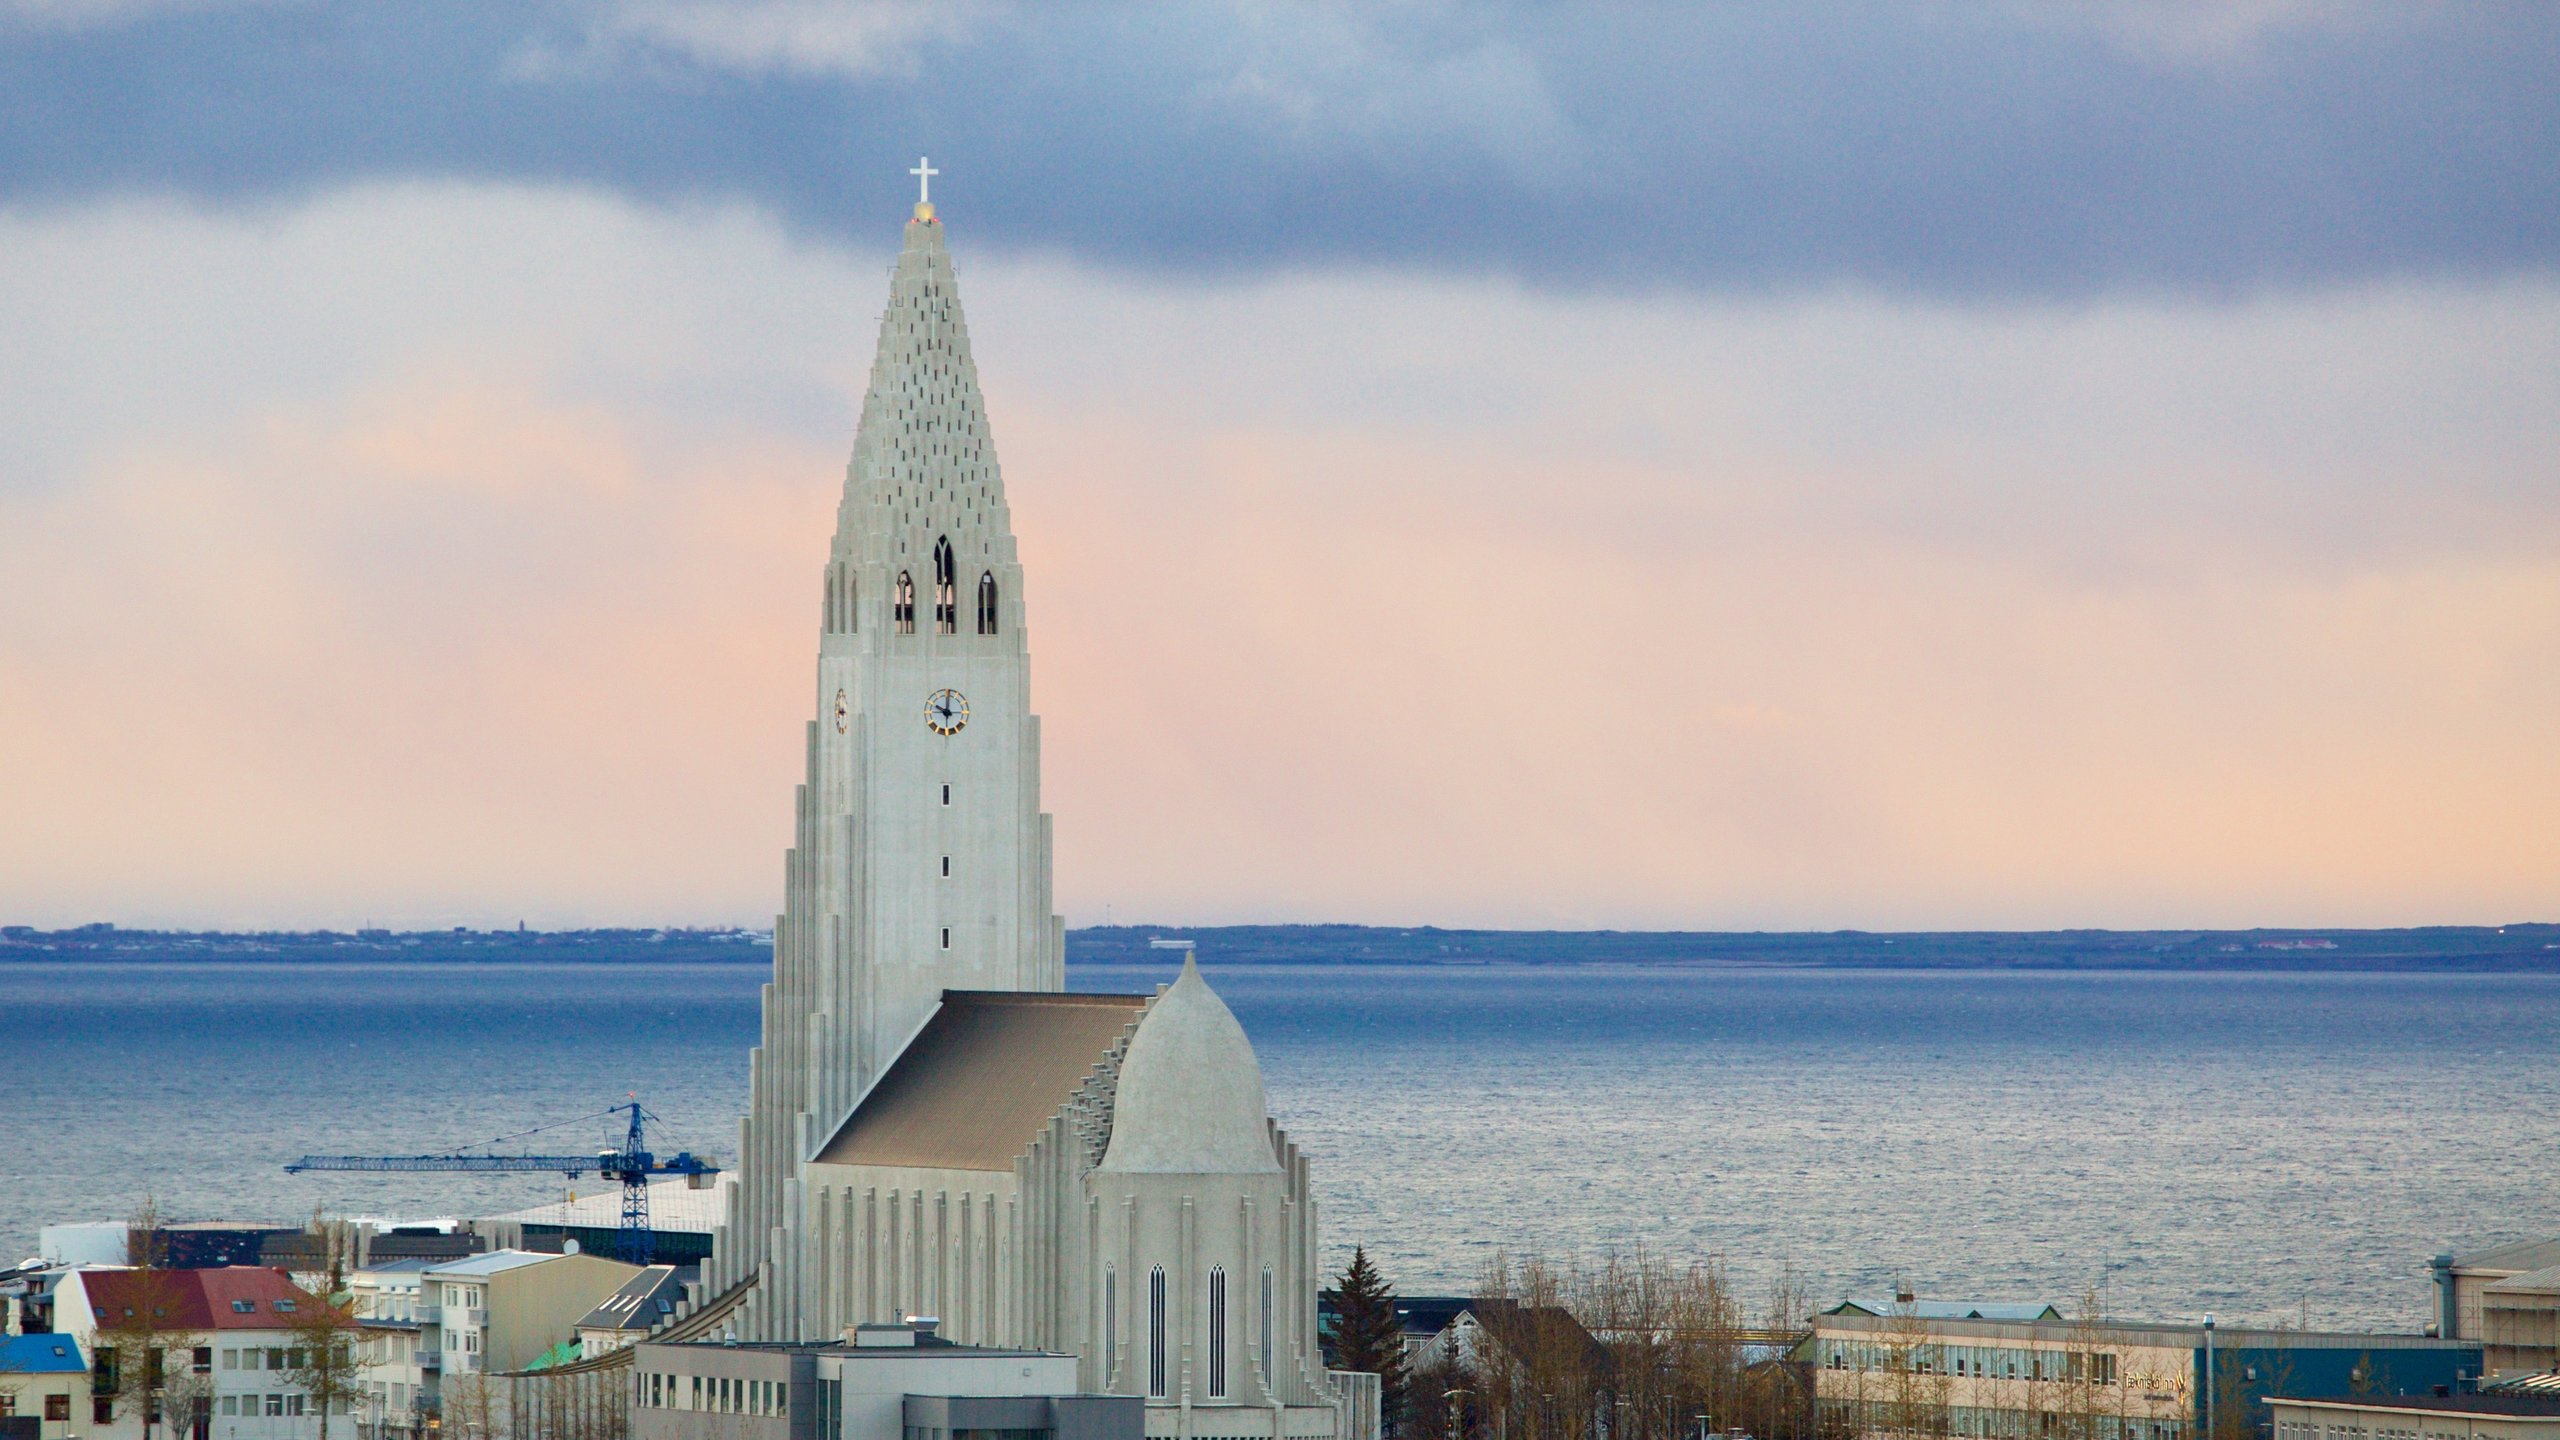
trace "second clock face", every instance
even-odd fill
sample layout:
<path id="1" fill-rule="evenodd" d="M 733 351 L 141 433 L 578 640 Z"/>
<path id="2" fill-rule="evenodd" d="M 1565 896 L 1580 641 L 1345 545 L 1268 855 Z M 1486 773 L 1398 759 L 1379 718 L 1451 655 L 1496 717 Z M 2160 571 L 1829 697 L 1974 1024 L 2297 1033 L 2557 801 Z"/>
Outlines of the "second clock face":
<path id="1" fill-rule="evenodd" d="M 933 693 L 926 702 L 925 715 L 928 726 L 936 733 L 945 736 L 953 735 L 966 725 L 970 714 L 967 699 L 955 689 L 945 688 Z"/>

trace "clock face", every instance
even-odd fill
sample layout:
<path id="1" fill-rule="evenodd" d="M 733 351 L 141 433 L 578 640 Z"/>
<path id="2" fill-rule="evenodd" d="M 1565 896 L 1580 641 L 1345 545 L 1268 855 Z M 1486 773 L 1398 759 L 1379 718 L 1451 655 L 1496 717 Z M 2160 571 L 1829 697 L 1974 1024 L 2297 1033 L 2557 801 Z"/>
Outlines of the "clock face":
<path id="1" fill-rule="evenodd" d="M 833 717 L 836 730 L 841 734 L 847 731 L 849 720 L 848 696 L 841 688 L 835 695 L 833 707 Z"/>
<path id="2" fill-rule="evenodd" d="M 933 693 L 926 702 L 925 717 L 928 725 L 935 733 L 945 736 L 953 735 L 965 726 L 969 718 L 969 706 L 964 696 L 954 689 L 944 688 Z"/>

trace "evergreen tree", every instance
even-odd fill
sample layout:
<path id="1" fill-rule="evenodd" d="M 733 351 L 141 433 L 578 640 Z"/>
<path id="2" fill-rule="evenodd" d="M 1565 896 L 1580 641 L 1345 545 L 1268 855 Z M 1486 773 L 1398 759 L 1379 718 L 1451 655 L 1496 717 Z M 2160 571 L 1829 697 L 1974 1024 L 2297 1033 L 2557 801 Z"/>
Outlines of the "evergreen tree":
<path id="1" fill-rule="evenodd" d="M 1382 1425 L 1389 1435 L 1400 1431 L 1407 1381 L 1402 1324 L 1397 1318 L 1392 1289 L 1367 1259 L 1364 1248 L 1356 1247 L 1353 1259 L 1330 1297 L 1335 1307 L 1335 1324 L 1331 1340 L 1335 1369 L 1376 1374 L 1380 1377 Z"/>

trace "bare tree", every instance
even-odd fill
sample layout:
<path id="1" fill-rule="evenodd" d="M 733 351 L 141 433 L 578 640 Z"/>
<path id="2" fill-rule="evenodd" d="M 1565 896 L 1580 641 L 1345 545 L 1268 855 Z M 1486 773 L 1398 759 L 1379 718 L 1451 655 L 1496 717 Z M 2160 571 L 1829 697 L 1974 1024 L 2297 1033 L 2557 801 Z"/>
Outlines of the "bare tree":
<path id="1" fill-rule="evenodd" d="M 298 1296 L 288 1329 L 293 1343 L 288 1350 L 284 1383 L 305 1395 L 319 1419 L 319 1440 L 329 1440 L 332 1414 L 352 1411 L 352 1398 L 361 1394 L 368 1360 L 360 1343 L 361 1329 L 345 1290 L 344 1256 L 321 1217 L 315 1214 L 315 1233 L 322 1235 L 326 1251 L 326 1271 L 321 1293 Z"/>
<path id="2" fill-rule="evenodd" d="M 163 1421 L 183 1421 L 192 1429 L 210 1396 L 211 1342 L 201 1328 L 188 1323 L 189 1278 L 166 1268 L 164 1221 L 155 1198 L 146 1196 L 128 1221 L 128 1270 L 97 1273 L 91 1300 L 107 1299 L 96 1307 L 98 1326 L 94 1364 L 96 1390 L 141 1409 L 144 1440 L 152 1440 Z"/>

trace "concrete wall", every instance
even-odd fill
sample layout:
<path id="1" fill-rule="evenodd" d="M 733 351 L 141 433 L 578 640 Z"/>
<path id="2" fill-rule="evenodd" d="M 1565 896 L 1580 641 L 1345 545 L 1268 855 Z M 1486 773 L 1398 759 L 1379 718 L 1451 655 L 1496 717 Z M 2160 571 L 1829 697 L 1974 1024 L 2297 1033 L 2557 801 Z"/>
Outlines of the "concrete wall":
<path id="1" fill-rule="evenodd" d="M 639 1267 L 586 1254 L 566 1255 L 500 1272 L 486 1278 L 488 1323 L 483 1339 L 482 1367 L 491 1372 L 520 1370 L 552 1347 L 574 1336 L 577 1322 L 639 1272 Z"/>

